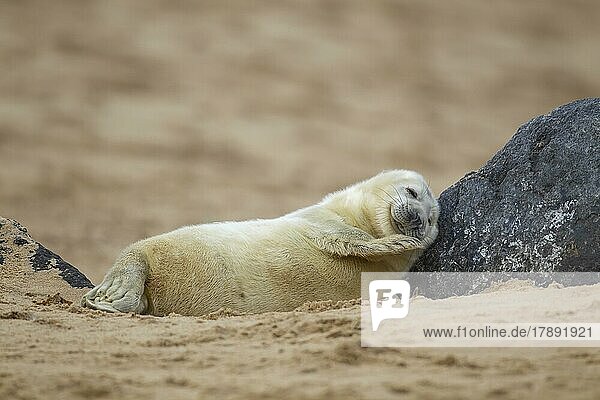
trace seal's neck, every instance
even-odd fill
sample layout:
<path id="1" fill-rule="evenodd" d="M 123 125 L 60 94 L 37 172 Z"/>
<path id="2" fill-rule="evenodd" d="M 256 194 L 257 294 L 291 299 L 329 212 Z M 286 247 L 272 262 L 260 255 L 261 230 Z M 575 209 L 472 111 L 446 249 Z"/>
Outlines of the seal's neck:
<path id="1" fill-rule="evenodd" d="M 323 202 L 324 206 L 341 217 L 345 223 L 360 229 L 375 237 L 381 237 L 383 232 L 378 227 L 377 222 L 373 215 L 376 205 L 374 200 L 370 193 L 365 191 L 359 187 L 349 187 L 348 189 L 333 193 L 326 197 Z"/>

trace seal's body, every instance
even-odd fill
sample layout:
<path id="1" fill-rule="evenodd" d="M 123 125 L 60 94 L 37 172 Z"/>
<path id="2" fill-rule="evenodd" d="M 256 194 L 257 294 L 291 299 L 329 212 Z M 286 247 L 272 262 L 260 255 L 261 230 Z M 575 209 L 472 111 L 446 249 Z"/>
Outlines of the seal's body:
<path id="1" fill-rule="evenodd" d="M 437 235 L 438 206 L 422 177 L 411 171 L 386 171 L 370 179 L 329 195 L 319 203 L 275 219 L 216 223 L 185 227 L 140 241 L 126 248 L 101 283 L 84 296 L 82 303 L 88 307 L 115 312 L 132 312 L 164 315 L 172 312 L 185 315 L 204 315 L 224 307 L 246 313 L 291 310 L 308 301 L 350 299 L 360 297 L 360 271 L 407 271 L 424 248 L 431 244 Z"/>

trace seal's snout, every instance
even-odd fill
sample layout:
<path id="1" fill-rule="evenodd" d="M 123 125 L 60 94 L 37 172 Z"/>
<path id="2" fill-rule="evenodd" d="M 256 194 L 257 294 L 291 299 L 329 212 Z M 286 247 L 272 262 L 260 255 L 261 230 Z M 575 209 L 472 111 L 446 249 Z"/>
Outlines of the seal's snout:
<path id="1" fill-rule="evenodd" d="M 423 216 L 421 211 L 417 207 L 408 209 L 405 215 L 405 220 L 406 234 L 414 237 L 421 238 L 425 237 L 426 225 L 426 220 Z"/>
<path id="2" fill-rule="evenodd" d="M 426 211 L 418 202 L 407 202 L 400 205 L 392 205 L 391 212 L 395 227 L 397 232 L 406 234 L 407 235 L 419 238 L 424 237 L 428 226 Z"/>
<path id="3" fill-rule="evenodd" d="M 421 216 L 419 212 L 413 209 L 409 211 L 408 220 L 409 224 L 413 230 L 419 230 L 423 228 L 424 224 L 424 220 Z"/>

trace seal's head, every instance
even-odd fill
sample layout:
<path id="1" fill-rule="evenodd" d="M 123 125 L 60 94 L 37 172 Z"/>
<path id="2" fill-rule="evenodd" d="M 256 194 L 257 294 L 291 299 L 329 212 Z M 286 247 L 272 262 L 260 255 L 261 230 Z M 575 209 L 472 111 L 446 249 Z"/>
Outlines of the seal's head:
<path id="1" fill-rule="evenodd" d="M 346 223 L 363 230 L 378 238 L 390 236 L 396 234 L 402 234 L 422 239 L 429 243 L 434 241 L 438 233 L 437 223 L 439 214 L 439 206 L 424 178 L 416 172 L 407 170 L 389 170 L 337 192 L 328 195 L 322 203 L 342 217 Z"/>
<path id="2" fill-rule="evenodd" d="M 385 171 L 370 180 L 364 182 L 372 195 L 376 199 L 374 209 L 375 213 L 374 218 L 378 221 L 377 225 L 381 230 L 380 235 L 385 236 L 393 234 L 402 234 L 428 240 L 430 244 L 437 237 L 438 231 L 437 223 L 439 215 L 439 206 L 427 183 L 421 175 L 413 171 L 405 170 Z"/>

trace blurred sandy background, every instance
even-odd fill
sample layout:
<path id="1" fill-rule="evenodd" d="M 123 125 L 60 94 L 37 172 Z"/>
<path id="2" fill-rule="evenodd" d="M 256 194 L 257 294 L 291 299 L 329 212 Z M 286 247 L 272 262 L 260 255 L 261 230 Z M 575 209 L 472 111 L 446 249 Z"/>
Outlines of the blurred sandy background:
<path id="1" fill-rule="evenodd" d="M 0 1 L 0 215 L 20 220 L 36 238 L 98 282 L 120 250 L 132 241 L 191 223 L 276 216 L 318 201 L 324 194 L 389 168 L 411 168 L 423 172 L 437 193 L 489 159 L 522 123 L 561 104 L 600 93 L 600 1 L 370 1 L 40 1 Z M 599 349 L 360 349 L 358 307 L 314 313 L 275 313 L 207 321 L 198 318 L 171 316 L 164 318 L 110 315 L 43 299 L 56 292 L 76 303 L 82 291 L 67 290 L 41 273 L 24 275 L 13 259 L 5 263 L 0 288 L 0 398 L 208 398 L 239 399 L 404 397 L 418 399 L 463 398 L 519 399 L 526 398 L 598 398 Z"/>
<path id="2" fill-rule="evenodd" d="M 122 247 L 135 240 L 183 225 L 218 220 L 272 217 L 318 201 L 324 194 L 388 168 L 412 168 L 423 172 L 438 193 L 494 154 L 524 121 L 571 100 L 600 94 L 599 2 L 593 1 L 363 1 L 290 2 L 234 1 L 2 1 L 0 9 L 0 215 L 17 219 L 29 228 L 33 236 L 98 281 Z"/>

